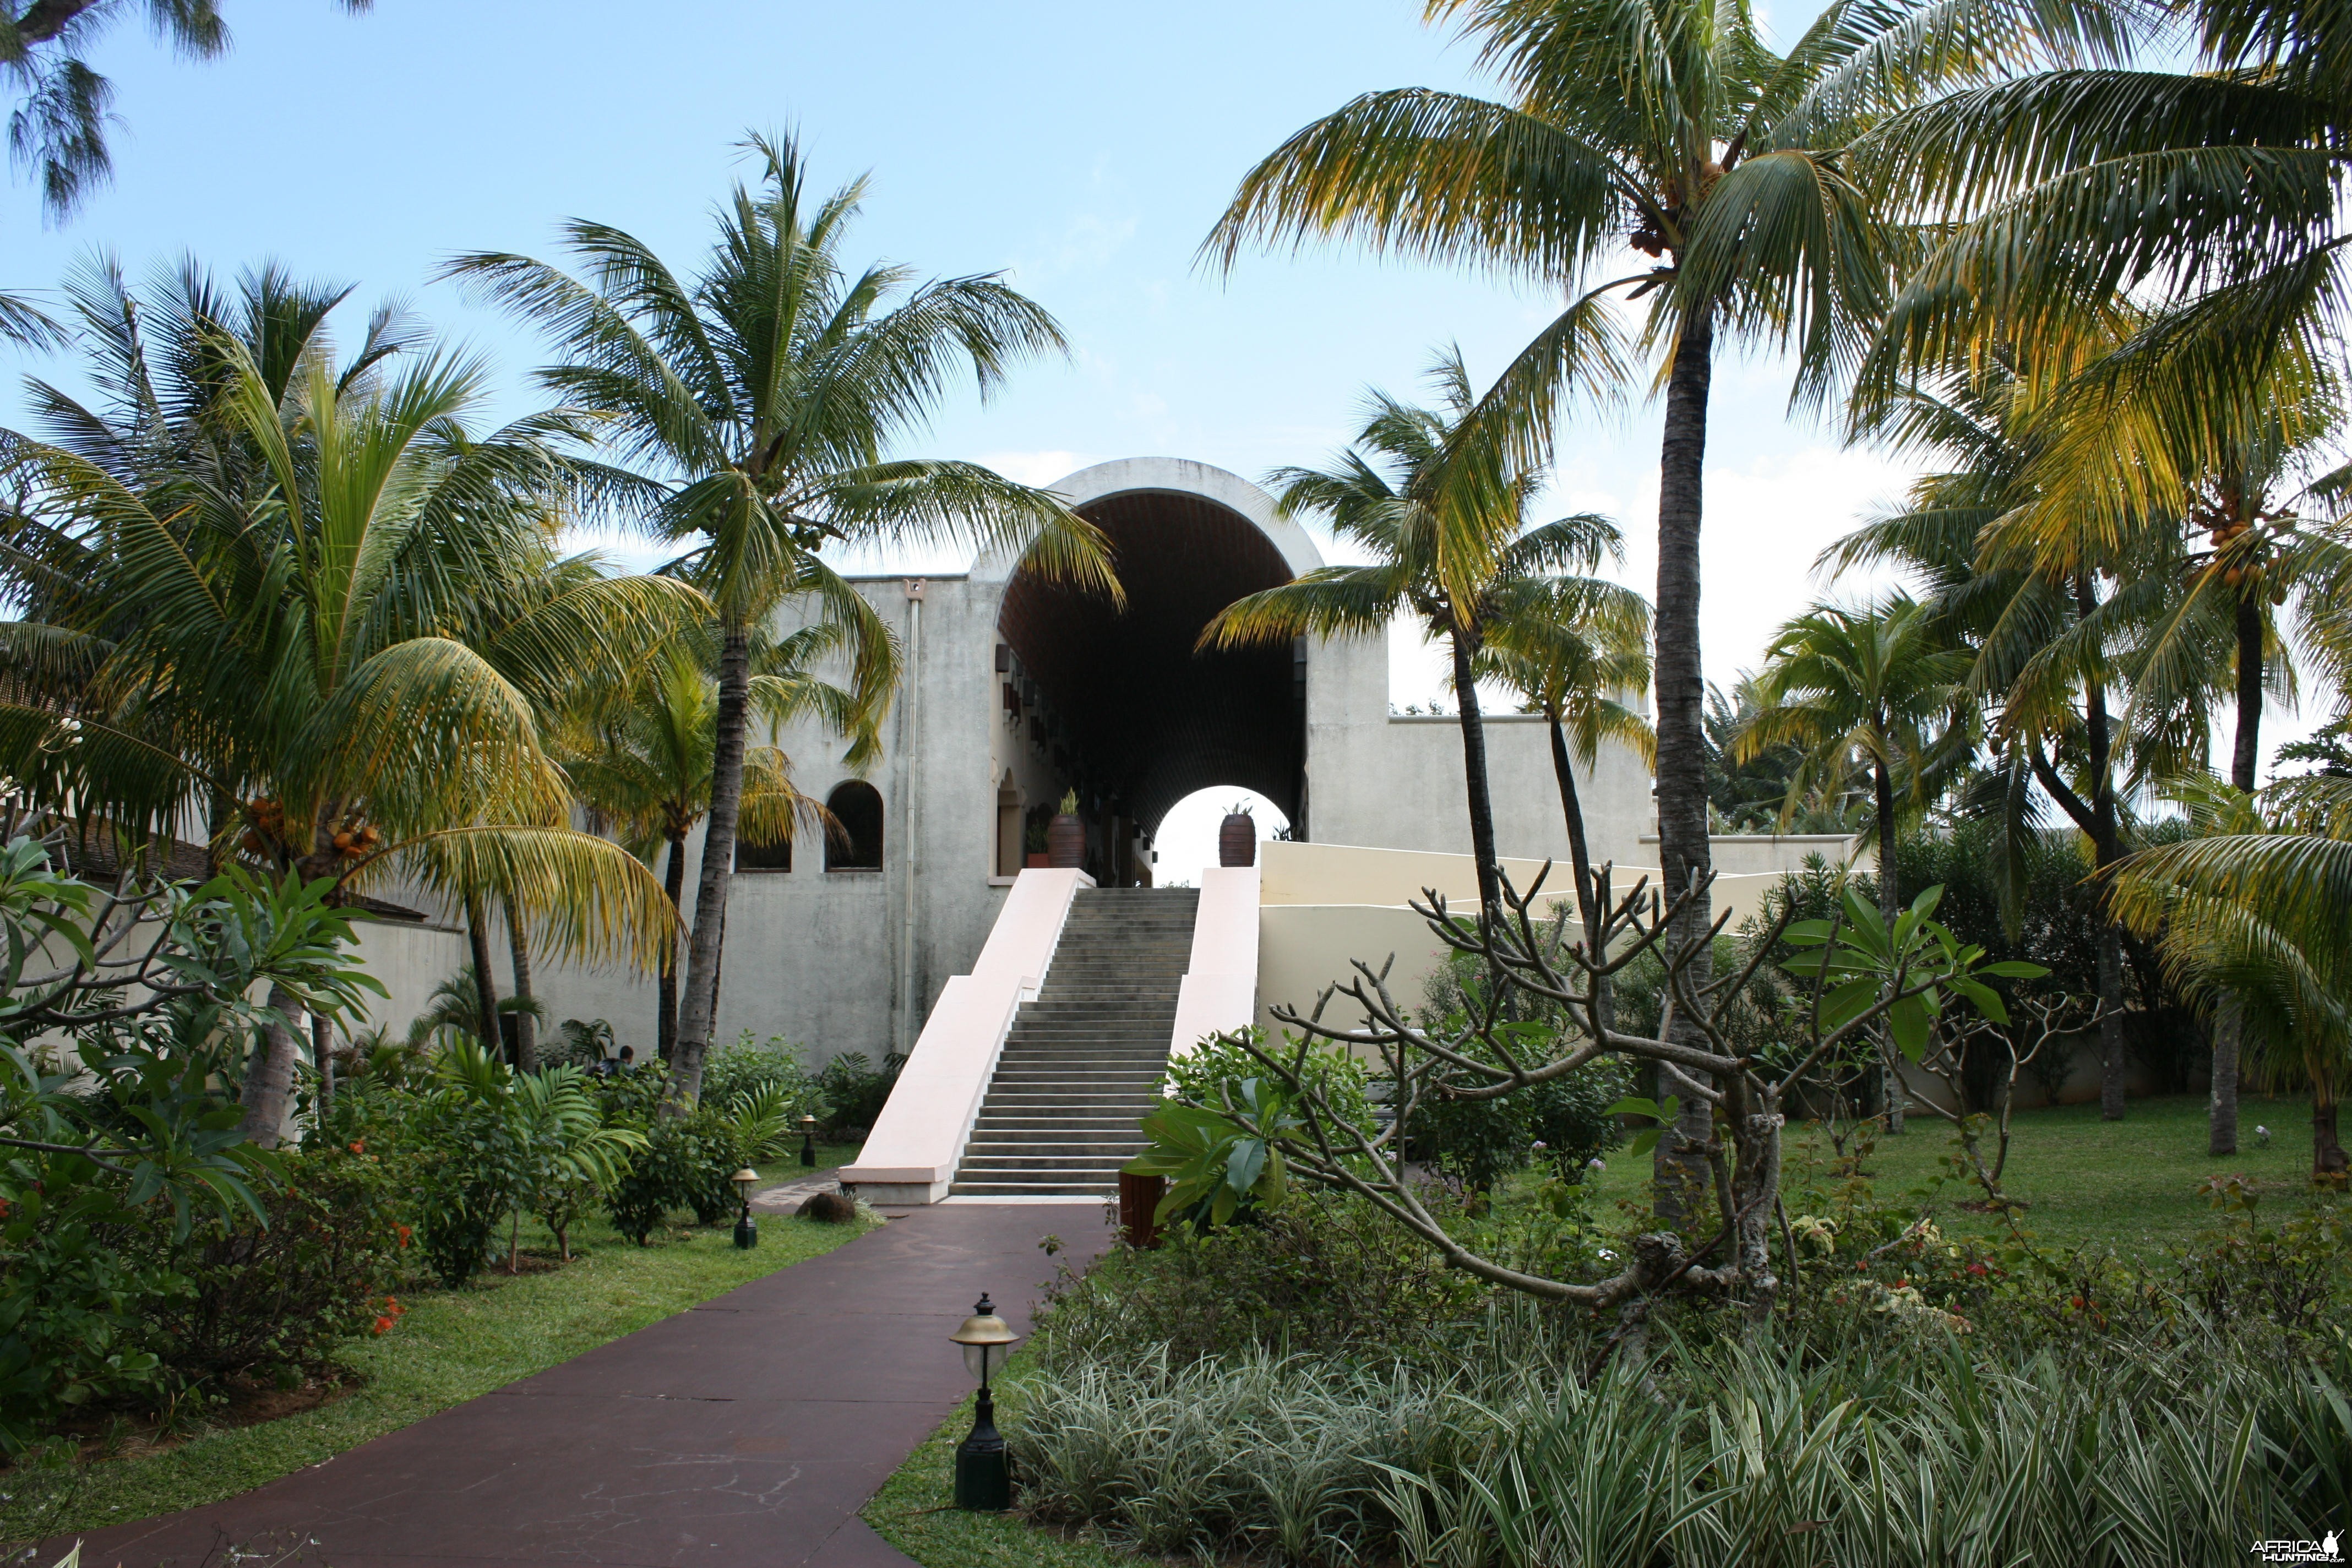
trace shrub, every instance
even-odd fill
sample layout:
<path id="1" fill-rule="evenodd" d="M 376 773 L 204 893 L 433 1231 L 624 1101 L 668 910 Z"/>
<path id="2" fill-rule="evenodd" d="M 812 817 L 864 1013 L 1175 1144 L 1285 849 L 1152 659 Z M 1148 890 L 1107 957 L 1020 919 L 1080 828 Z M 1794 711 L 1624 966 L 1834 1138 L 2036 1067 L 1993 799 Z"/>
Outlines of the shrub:
<path id="1" fill-rule="evenodd" d="M 641 1247 L 647 1245 L 652 1233 L 663 1225 L 667 1211 L 679 1203 L 679 1194 L 691 1186 L 695 1155 L 677 1122 L 661 1120 L 646 1130 L 648 1146 L 635 1156 L 626 1173 L 609 1189 L 604 1198 L 607 1215 L 615 1229 Z"/>
<path id="2" fill-rule="evenodd" d="M 1374 1345 L 1385 1355 L 1440 1340 L 1447 1326 L 1480 1308 L 1485 1291 L 1471 1277 L 1454 1270 L 1360 1198 L 1337 1194 L 1296 1189 L 1283 1202 L 1261 1208 L 1255 1223 L 1211 1230 L 1172 1226 L 1152 1250 L 1120 1249 L 1093 1272 L 1049 1289 L 1043 1353 L 1056 1365 L 1097 1359 L 1124 1365 L 1165 1347 L 1178 1361 L 1258 1347 L 1328 1351 Z"/>
<path id="3" fill-rule="evenodd" d="M 685 1117 L 656 1117 L 644 1131 L 647 1142 L 605 1194 L 606 1212 L 616 1230 L 644 1247 L 672 1209 L 691 1209 L 700 1223 L 713 1224 L 734 1211 L 738 1200 L 729 1179 L 739 1165 L 734 1134 L 724 1120 L 709 1110 L 699 1110 Z"/>
<path id="4" fill-rule="evenodd" d="M 186 1289 L 185 1282 L 165 1266 L 134 1261 L 116 1247 L 123 1227 L 142 1217 L 122 1207 L 106 1188 L 51 1184 L 29 1173 L 7 1205 L 0 1240 L 9 1253 L 0 1288 L 0 1439 L 12 1453 L 72 1410 L 152 1388 L 164 1375 L 143 1310 L 149 1303 Z M 19 1166 L 43 1170 L 48 1162 L 25 1161 Z"/>
<path id="5" fill-rule="evenodd" d="M 882 1068 L 875 1069 L 863 1053 L 846 1052 L 833 1058 L 816 1075 L 815 1083 L 826 1106 L 824 1132 L 832 1138 L 871 1131 L 906 1059 L 896 1052 L 886 1056 Z"/>
<path id="6" fill-rule="evenodd" d="M 499 1230 L 530 1187 L 529 1152 L 511 1121 L 497 1105 L 445 1089 L 430 1097 L 411 1125 L 423 1157 L 416 1165 L 421 1183 L 415 1195 L 418 1238 L 427 1261 L 446 1287 L 460 1289 L 499 1251 Z"/>
<path id="7" fill-rule="evenodd" d="M 777 1035 L 760 1044 L 747 1029 L 735 1044 L 712 1051 L 706 1061 L 701 1093 L 705 1104 L 726 1108 L 746 1094 L 774 1088 L 783 1098 L 785 1116 L 795 1121 L 802 1114 L 814 1114 L 824 1121 L 830 1113 L 815 1076 L 807 1071 L 802 1047 Z"/>
<path id="8" fill-rule="evenodd" d="M 1167 1067 L 1168 1092 L 1190 1102 L 1213 1108 L 1219 1104 L 1217 1085 L 1271 1077 L 1233 1034 L 1212 1035 L 1184 1055 L 1171 1057 Z M 1321 1090 L 1333 1111 L 1370 1131 L 1376 1126 L 1368 1097 L 1369 1077 L 1362 1062 L 1339 1045 L 1312 1043 L 1302 1060 L 1302 1077 L 1310 1086 Z M 1286 1059 L 1297 1050 L 1297 1037 L 1286 1033 L 1281 1049 Z M 1255 1026 L 1244 1031 L 1251 1041 L 1264 1048 L 1265 1030 Z"/>
<path id="9" fill-rule="evenodd" d="M 1633 1089 L 1633 1073 L 1622 1058 L 1612 1057 L 1592 1061 L 1568 1077 L 1492 1099 L 1427 1099 L 1414 1109 L 1408 1131 L 1411 1151 L 1444 1175 L 1472 1193 L 1490 1193 L 1507 1174 L 1535 1162 L 1548 1163 L 1560 1181 L 1580 1183 L 1588 1162 L 1618 1142 L 1622 1131 L 1608 1110 Z M 1425 983 L 1426 1011 L 1434 1020 L 1459 1019 L 1484 997 L 1489 981 L 1477 958 L 1455 952 Z M 1558 1053 L 1556 1040 L 1582 1033 L 1559 1004 L 1516 991 L 1507 997 L 1530 1060 L 1541 1060 Z M 1630 1003 L 1621 995 L 1620 1010 L 1638 1012 L 1643 1004 L 1638 959 L 1621 982 L 1621 990 L 1634 993 Z M 1570 913 L 1564 902 L 1553 917 L 1553 936 L 1567 940 Z M 1480 1059 L 1499 1068 L 1501 1058 L 1479 1045 Z M 1664 988 L 1662 965 L 1651 985 Z"/>
<path id="10" fill-rule="evenodd" d="M 1143 1553 L 1339 1564 L 1388 1560 L 1462 1568 L 1549 1563 L 1776 1568 L 1919 1563 L 2063 1563 L 2087 1568 L 2242 1561 L 2247 1540 L 2315 1537 L 2343 1516 L 2352 1428 L 2342 1416 L 2352 1345 L 2339 1339 L 2323 1362 L 2278 1366 L 2214 1339 L 2125 1354 L 2001 1359 L 1970 1354 L 1946 1331 L 1931 1350 L 1778 1342 L 1769 1331 L 1718 1347 L 1674 1342 L 1642 1364 L 1619 1362 L 1588 1378 L 1556 1322 L 1523 1311 L 1500 1317 L 1476 1352 L 1448 1367 L 1255 1350 L 1192 1360 L 1175 1352 L 1028 1369 L 1010 1387 L 1004 1423 L 1033 1518 L 1091 1530 Z"/>
<path id="11" fill-rule="evenodd" d="M 257 1373 L 324 1373 L 338 1344 L 369 1334 L 387 1314 L 406 1241 L 382 1160 L 358 1144 L 313 1148 L 289 1161 L 285 1181 L 259 1194 L 266 1224 L 247 1218 L 225 1229 L 201 1230 L 175 1247 L 170 1241 L 168 1215 L 156 1215 L 145 1239 L 157 1264 L 180 1276 L 184 1287 L 151 1299 L 149 1315 L 172 1382 L 186 1387 Z"/>

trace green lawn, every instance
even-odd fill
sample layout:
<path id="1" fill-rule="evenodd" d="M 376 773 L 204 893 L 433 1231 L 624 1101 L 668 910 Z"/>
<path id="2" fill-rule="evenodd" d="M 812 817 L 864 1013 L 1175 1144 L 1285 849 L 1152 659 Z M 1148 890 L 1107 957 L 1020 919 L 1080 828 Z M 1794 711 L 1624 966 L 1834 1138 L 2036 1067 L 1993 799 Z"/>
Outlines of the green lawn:
<path id="1" fill-rule="evenodd" d="M 558 1271 L 509 1277 L 494 1272 L 463 1292 L 418 1288 L 402 1296 L 408 1311 L 391 1332 L 349 1348 L 345 1358 L 365 1382 L 333 1402 L 268 1423 L 205 1432 L 174 1447 L 92 1462 L 63 1479 L 0 1471 L 0 1540 L 20 1541 L 147 1517 L 230 1497 L 553 1364 L 853 1238 L 860 1229 L 763 1215 L 758 1247 L 740 1252 L 731 1246 L 731 1226 L 673 1229 L 641 1250 L 597 1219 L 574 1232 L 574 1261 Z M 551 1237 L 527 1225 L 522 1246 L 552 1253 Z"/>
<path id="2" fill-rule="evenodd" d="M 2255 1180 L 2265 1215 L 2309 1202 L 2310 1131 L 2308 1100 L 2246 1096 L 2242 1108 L 2241 1152 L 2220 1160 L 2207 1155 L 2206 1103 L 2202 1096 L 2130 1100 L 2124 1121 L 2103 1122 L 2095 1103 L 2019 1112 L 2012 1121 L 2013 1141 L 2003 1186 L 2030 1205 L 2022 1223 L 2044 1243 L 2070 1248 L 2096 1241 L 2128 1254 L 2152 1255 L 2212 1224 L 2215 1216 L 2197 1187 L 2209 1174 L 2242 1173 Z M 1882 1195 L 1895 1196 L 1933 1184 L 1955 1146 L 1948 1122 L 1913 1117 L 1904 1136 L 1881 1139 L 1866 1167 Z M 1940 1227 L 1963 1234 L 1997 1235 L 1999 1222 L 1956 1206 L 1979 1195 L 1974 1186 L 1947 1181 L 1933 1197 Z M 1828 1139 L 1807 1124 L 1794 1124 L 1789 1131 L 1784 1188 L 1796 1189 L 1820 1179 L 1806 1173 L 1807 1159 L 1827 1160 Z M 1600 1180 L 1608 1198 L 1646 1199 L 1649 1162 L 1618 1157 Z M 2259 1123 L 2272 1130 L 2267 1147 L 2253 1133 Z"/>

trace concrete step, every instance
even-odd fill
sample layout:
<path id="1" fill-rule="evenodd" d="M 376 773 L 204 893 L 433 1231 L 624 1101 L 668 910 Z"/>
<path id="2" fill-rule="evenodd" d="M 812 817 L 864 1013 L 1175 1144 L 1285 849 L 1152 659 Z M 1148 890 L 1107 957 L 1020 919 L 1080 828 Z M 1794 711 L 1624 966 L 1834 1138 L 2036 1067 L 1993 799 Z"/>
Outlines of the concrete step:
<path id="1" fill-rule="evenodd" d="M 982 1177 L 993 1174 L 1029 1176 L 1043 1175 L 1118 1176 L 1118 1167 L 1131 1160 L 1141 1146 L 1139 1142 L 1133 1150 L 1066 1155 L 1043 1154 L 1028 1151 L 1004 1155 L 968 1155 L 959 1172 L 959 1177 Z"/>
<path id="2" fill-rule="evenodd" d="M 972 1196 L 1097 1196 L 1116 1191 L 1118 1171 L 1144 1144 L 1137 1123 L 1157 1105 L 1182 977 L 1189 965 L 1199 893 L 1191 889 L 1081 889 L 1073 904 L 1039 995 L 1017 1013 L 950 1192 Z"/>
<path id="3" fill-rule="evenodd" d="M 972 1137 L 995 1139 L 1020 1136 L 1082 1137 L 1089 1139 L 1140 1137 L 1140 1121 L 1154 1109 L 1149 1104 L 1118 1108 L 1104 1113 L 1058 1114 L 1052 1117 L 982 1121 L 975 1124 Z"/>

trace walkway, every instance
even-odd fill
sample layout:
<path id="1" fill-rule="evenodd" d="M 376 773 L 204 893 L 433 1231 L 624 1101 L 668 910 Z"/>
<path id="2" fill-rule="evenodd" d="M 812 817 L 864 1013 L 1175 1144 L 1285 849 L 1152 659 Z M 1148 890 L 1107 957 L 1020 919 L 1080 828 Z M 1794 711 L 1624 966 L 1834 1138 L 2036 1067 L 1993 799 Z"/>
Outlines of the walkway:
<path id="1" fill-rule="evenodd" d="M 196 1568 L 217 1546 L 292 1531 L 319 1542 L 308 1560 L 339 1568 L 427 1568 L 513 1562 L 725 1568 L 904 1568 L 911 1563 L 856 1518 L 858 1509 L 971 1387 L 949 1335 L 986 1289 L 1018 1331 L 1027 1331 L 1028 1307 L 1058 1262 L 1082 1266 L 1110 1240 L 1098 1205 L 965 1205 L 905 1211 L 883 1228 L 541 1373 L 231 1500 L 90 1535 L 81 1559 L 87 1568 Z M 1036 1244 L 1051 1231 L 1067 1245 L 1050 1261 Z"/>

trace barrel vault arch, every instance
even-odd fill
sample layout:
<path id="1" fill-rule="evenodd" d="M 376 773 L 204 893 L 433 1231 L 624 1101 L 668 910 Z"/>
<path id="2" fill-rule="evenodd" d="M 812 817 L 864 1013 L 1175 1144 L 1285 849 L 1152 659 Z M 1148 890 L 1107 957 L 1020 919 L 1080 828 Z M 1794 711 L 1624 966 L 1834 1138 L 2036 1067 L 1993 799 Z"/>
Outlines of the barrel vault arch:
<path id="1" fill-rule="evenodd" d="M 1306 647 L 1286 646 L 1202 655 L 1193 651 L 1200 630 L 1226 604 L 1321 566 L 1314 542 L 1256 487 L 1221 468 L 1173 458 L 1132 458 L 1093 466 L 1060 480 L 1053 489 L 1109 537 L 1128 601 L 1123 611 L 1100 595 L 1043 581 L 1003 552 L 982 557 L 972 568 L 973 584 L 996 592 L 996 630 L 1017 670 L 1020 692 L 1035 700 L 1034 728 L 1045 732 L 1041 751 L 1068 784 L 1151 833 L 1169 807 L 1195 790 L 1220 784 L 1249 788 L 1270 799 L 1302 829 L 1306 815 Z"/>

